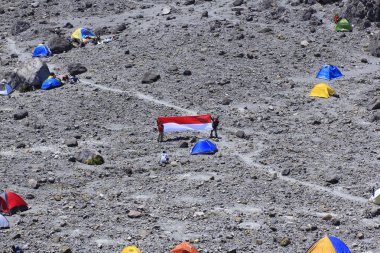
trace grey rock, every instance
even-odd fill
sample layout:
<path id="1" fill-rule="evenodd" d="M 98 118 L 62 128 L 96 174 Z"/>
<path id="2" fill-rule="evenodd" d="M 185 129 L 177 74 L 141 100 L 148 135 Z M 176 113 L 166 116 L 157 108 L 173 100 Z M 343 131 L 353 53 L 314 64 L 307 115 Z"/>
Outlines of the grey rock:
<path id="1" fill-rule="evenodd" d="M 380 207 L 373 207 L 370 209 L 370 213 L 371 217 L 375 217 L 380 215 Z"/>
<path id="2" fill-rule="evenodd" d="M 76 138 L 68 138 L 70 139 L 66 139 L 64 143 L 65 143 L 66 146 L 70 147 L 74 147 L 78 146 L 78 143 Z"/>
<path id="3" fill-rule="evenodd" d="M 34 179 L 29 179 L 28 182 L 28 186 L 33 189 L 37 189 L 39 186 L 38 181 Z"/>
<path id="4" fill-rule="evenodd" d="M 16 148 L 19 149 L 27 147 L 26 146 L 26 144 L 22 142 L 18 142 L 20 143 L 16 143 Z"/>
<path id="5" fill-rule="evenodd" d="M 189 70 L 185 70 L 183 73 L 184 76 L 188 76 L 192 75 L 192 72 Z"/>
<path id="6" fill-rule="evenodd" d="M 189 146 L 188 142 L 182 142 L 179 146 L 179 148 L 188 148 Z"/>
<path id="7" fill-rule="evenodd" d="M 33 194 L 29 193 L 25 195 L 25 198 L 29 200 L 36 198 L 35 197 Z"/>
<path id="8" fill-rule="evenodd" d="M 317 0 L 317 2 L 323 5 L 327 4 L 331 4 L 336 2 L 340 0 Z"/>
<path id="9" fill-rule="evenodd" d="M 305 9 L 302 14 L 301 19 L 301 21 L 307 21 L 311 19 L 312 15 L 316 12 L 315 9 L 311 8 L 307 8 L 309 9 Z"/>
<path id="10" fill-rule="evenodd" d="M 367 108 L 369 110 L 375 110 L 380 109 L 380 96 L 376 97 L 369 103 L 369 104 Z"/>
<path id="11" fill-rule="evenodd" d="M 63 37 L 55 36 L 48 41 L 48 46 L 52 53 L 55 54 L 59 54 L 65 52 L 67 52 L 72 49 L 72 45 L 68 39 Z"/>
<path id="12" fill-rule="evenodd" d="M 332 218 L 331 221 L 332 225 L 337 226 L 338 226 L 342 223 L 341 222 L 339 218 Z"/>
<path id="13" fill-rule="evenodd" d="M 120 23 L 122 24 L 119 24 L 115 27 L 114 32 L 116 33 L 120 33 L 127 29 L 127 27 L 125 23 Z"/>
<path id="14" fill-rule="evenodd" d="M 70 22 L 67 22 L 64 26 L 64 28 L 66 28 L 70 29 L 74 27 Z"/>
<path id="15" fill-rule="evenodd" d="M 237 253 L 237 250 L 238 249 L 235 248 L 227 250 L 227 253 Z"/>
<path id="16" fill-rule="evenodd" d="M 245 138 L 246 136 L 245 132 L 243 130 L 239 130 L 235 133 L 236 137 L 241 138 Z"/>
<path id="17" fill-rule="evenodd" d="M 68 68 L 68 70 L 69 74 L 73 76 L 81 74 L 87 72 L 87 68 L 83 65 L 80 63 L 71 63 L 73 64 L 69 64 L 67 68 Z"/>
<path id="18" fill-rule="evenodd" d="M 60 248 L 59 252 L 62 253 L 72 253 L 72 251 L 70 247 L 68 246 L 62 246 L 64 247 Z"/>
<path id="19" fill-rule="evenodd" d="M 327 214 L 323 216 L 322 219 L 323 220 L 327 221 L 332 219 L 332 215 L 331 214 Z"/>
<path id="20" fill-rule="evenodd" d="M 228 105 L 233 101 L 228 97 L 224 97 L 222 101 L 221 102 L 222 105 Z"/>
<path id="21" fill-rule="evenodd" d="M 289 245 L 290 243 L 291 245 L 291 240 L 287 237 L 283 238 L 280 240 L 280 246 L 285 247 Z"/>
<path id="22" fill-rule="evenodd" d="M 25 62 L 19 69 L 15 69 L 8 78 L 8 81 L 14 89 L 19 89 L 23 90 L 24 89 L 28 90 L 32 87 L 36 87 L 39 88 L 43 82 L 49 77 L 50 73 L 49 69 L 46 63 L 37 58 L 34 58 L 29 61 Z"/>
<path id="23" fill-rule="evenodd" d="M 337 175 L 330 175 L 326 178 L 326 182 L 327 182 L 331 184 L 335 184 L 339 183 L 340 179 L 341 178 Z"/>
<path id="24" fill-rule="evenodd" d="M 372 37 L 370 41 L 369 48 L 368 48 L 371 54 L 372 55 L 376 57 L 380 57 L 380 32 L 379 32 L 374 36 Z"/>
<path id="25" fill-rule="evenodd" d="M 265 28 L 264 28 L 258 31 L 258 33 L 269 33 L 273 31 L 271 28 L 267 27 Z"/>
<path id="26" fill-rule="evenodd" d="M 131 218 L 140 218 L 142 215 L 142 213 L 138 211 L 132 210 L 130 210 L 127 214 L 128 217 Z"/>
<path id="27" fill-rule="evenodd" d="M 19 21 L 21 20 L 17 21 L 12 25 L 11 30 L 11 34 L 14 36 L 20 34 L 20 33 L 25 31 L 29 29 L 30 28 L 30 24 L 29 23 L 25 21 Z"/>
<path id="28" fill-rule="evenodd" d="M 28 116 L 28 112 L 25 110 L 21 110 L 17 112 L 13 115 L 13 116 L 15 120 L 19 120 L 23 119 Z"/>
<path id="29" fill-rule="evenodd" d="M 233 6 L 240 6 L 245 2 L 242 0 L 236 0 L 233 2 Z"/>
<path id="30" fill-rule="evenodd" d="M 191 5 L 195 4 L 195 0 L 186 0 L 184 3 L 184 5 Z"/>
<path id="31" fill-rule="evenodd" d="M 78 152 L 77 152 L 75 156 L 75 160 L 82 163 L 89 165 L 100 165 L 104 163 L 104 161 L 103 157 L 99 154 L 90 150 L 86 149 L 83 150 Z"/>
<path id="32" fill-rule="evenodd" d="M 283 169 L 281 173 L 282 176 L 288 176 L 290 173 L 290 169 L 288 168 L 284 169 Z"/>
<path id="33" fill-rule="evenodd" d="M 203 18 L 207 18 L 209 16 L 208 11 L 204 11 L 203 13 L 202 11 L 201 17 Z"/>
<path id="34" fill-rule="evenodd" d="M 144 84 L 148 84 L 158 81 L 160 79 L 160 75 L 151 73 L 147 72 L 149 73 L 145 73 L 143 77 L 142 82 Z"/>

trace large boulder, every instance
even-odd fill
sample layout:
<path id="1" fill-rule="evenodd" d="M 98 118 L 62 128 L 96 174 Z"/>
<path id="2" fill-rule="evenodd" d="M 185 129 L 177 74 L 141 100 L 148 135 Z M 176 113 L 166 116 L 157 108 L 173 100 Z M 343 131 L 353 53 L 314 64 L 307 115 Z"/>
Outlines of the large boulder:
<path id="1" fill-rule="evenodd" d="M 24 63 L 21 67 L 16 69 L 7 77 L 8 81 L 14 89 L 23 90 L 28 90 L 33 87 L 40 88 L 41 84 L 49 77 L 50 73 L 49 69 L 46 63 L 37 58 L 34 58 Z"/>
<path id="2" fill-rule="evenodd" d="M 347 3 L 345 8 L 343 12 L 343 16 L 348 19 L 351 23 L 358 25 L 358 26 L 363 28 L 368 26 L 368 22 L 380 22 L 380 0 L 349 0 Z"/>
<path id="3" fill-rule="evenodd" d="M 68 39 L 63 37 L 57 36 L 55 36 L 48 41 L 48 46 L 53 54 L 59 54 L 65 52 L 66 52 L 72 49 L 72 45 Z"/>
<path id="4" fill-rule="evenodd" d="M 317 2 L 323 5 L 326 4 L 331 4 L 339 1 L 341 0 L 317 0 Z"/>
<path id="5" fill-rule="evenodd" d="M 104 161 L 103 157 L 99 154 L 90 150 L 86 149 L 84 149 L 76 154 L 75 157 L 76 161 L 89 165 L 100 165 L 104 163 Z"/>
<path id="6" fill-rule="evenodd" d="M 18 35 L 18 34 L 27 30 L 30 28 L 30 24 L 28 22 L 24 21 L 20 21 L 22 20 L 18 21 L 17 21 L 12 25 L 11 30 L 11 35 L 16 36 L 14 35 Z"/>
<path id="7" fill-rule="evenodd" d="M 79 63 L 73 63 L 68 65 L 68 70 L 69 74 L 73 76 L 81 74 L 87 72 L 87 68 L 81 64 Z"/>
<path id="8" fill-rule="evenodd" d="M 369 50 L 372 55 L 378 57 L 380 57 L 380 32 L 378 32 L 371 40 L 369 46 Z"/>
<path id="9" fill-rule="evenodd" d="M 369 104 L 367 108 L 369 110 L 376 110 L 380 109 L 380 96 L 376 97 L 369 103 Z"/>

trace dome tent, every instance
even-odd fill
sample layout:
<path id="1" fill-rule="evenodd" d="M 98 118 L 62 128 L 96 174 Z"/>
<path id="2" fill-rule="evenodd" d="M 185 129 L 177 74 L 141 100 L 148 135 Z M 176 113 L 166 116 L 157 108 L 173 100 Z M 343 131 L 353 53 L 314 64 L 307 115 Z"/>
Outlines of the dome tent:
<path id="1" fill-rule="evenodd" d="M 5 229 L 10 228 L 10 225 L 8 221 L 4 216 L 0 214 L 0 229 Z"/>
<path id="2" fill-rule="evenodd" d="M 46 45 L 40 44 L 34 49 L 34 51 L 32 57 L 47 57 L 53 54 L 51 52 L 50 50 Z"/>
<path id="3" fill-rule="evenodd" d="M 339 69 L 338 68 L 338 67 L 331 65 L 324 65 L 318 72 L 316 76 L 316 77 L 321 79 L 332 80 L 342 77 L 343 75 Z"/>
<path id="4" fill-rule="evenodd" d="M 307 253 L 351 253 L 349 249 L 345 244 L 344 242 L 337 238 L 332 236 L 325 236 L 312 245 L 306 252 Z"/>
<path id="5" fill-rule="evenodd" d="M 20 196 L 13 192 L 8 191 L 4 191 L 0 193 L 0 212 L 12 215 L 13 214 L 17 213 L 19 211 L 24 211 L 28 210 L 28 206 L 27 204 Z"/>
<path id="6" fill-rule="evenodd" d="M 326 84 L 322 83 L 316 84 L 309 94 L 310 97 L 317 97 L 324 98 L 328 98 L 331 96 L 336 94 L 336 93 L 331 87 Z"/>
<path id="7" fill-rule="evenodd" d="M 123 249 L 121 252 L 122 253 L 141 253 L 139 249 L 140 248 L 138 248 L 135 246 L 128 246 L 124 248 Z"/>
<path id="8" fill-rule="evenodd" d="M 44 90 L 55 88 L 61 86 L 62 84 L 58 79 L 54 78 L 50 78 L 46 79 L 43 83 L 42 82 L 41 89 L 46 89 Z"/>
<path id="9" fill-rule="evenodd" d="M 217 152 L 218 150 L 215 144 L 209 140 L 205 139 L 201 139 L 195 144 L 191 151 L 191 153 L 192 155 L 197 154 L 213 154 Z"/>
<path id="10" fill-rule="evenodd" d="M 79 42 L 84 42 L 85 39 L 95 39 L 97 38 L 94 32 L 93 32 L 87 28 L 83 27 L 81 28 L 79 28 L 74 31 L 71 36 L 71 39 L 81 41 Z"/>
<path id="11" fill-rule="evenodd" d="M 347 19 L 343 18 L 339 20 L 336 25 L 335 30 L 335 31 L 340 32 L 352 32 L 352 26 Z"/>
<path id="12" fill-rule="evenodd" d="M 178 245 L 173 249 L 172 249 L 170 253 L 199 253 L 196 248 L 187 242 L 182 242 L 182 243 Z"/>

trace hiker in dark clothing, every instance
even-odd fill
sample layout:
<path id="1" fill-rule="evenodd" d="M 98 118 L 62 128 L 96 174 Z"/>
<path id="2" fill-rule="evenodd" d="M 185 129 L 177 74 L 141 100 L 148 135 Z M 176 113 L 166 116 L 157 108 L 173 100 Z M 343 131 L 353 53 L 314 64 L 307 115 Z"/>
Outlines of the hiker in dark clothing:
<path id="1" fill-rule="evenodd" d="M 210 138 L 213 138 L 213 132 L 215 132 L 215 138 L 218 138 L 217 130 L 219 123 L 219 116 L 214 117 L 216 118 L 211 117 L 212 123 L 212 129 L 210 134 Z"/>
<path id="2" fill-rule="evenodd" d="M 159 142 L 163 142 L 164 134 L 164 126 L 162 122 L 158 121 L 157 120 L 158 131 L 159 133 L 157 141 Z"/>

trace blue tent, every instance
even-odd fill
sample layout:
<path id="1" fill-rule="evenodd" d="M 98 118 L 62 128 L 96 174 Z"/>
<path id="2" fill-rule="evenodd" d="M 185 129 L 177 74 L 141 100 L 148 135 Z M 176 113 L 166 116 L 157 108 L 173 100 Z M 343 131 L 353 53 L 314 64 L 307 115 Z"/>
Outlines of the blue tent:
<path id="1" fill-rule="evenodd" d="M 197 154 L 213 154 L 217 152 L 218 151 L 216 145 L 212 142 L 209 140 L 205 139 L 201 139 L 195 144 L 191 151 L 191 153 L 192 155 Z"/>
<path id="2" fill-rule="evenodd" d="M 47 57 L 51 55 L 52 54 L 50 50 L 46 45 L 40 44 L 35 48 L 35 49 L 33 53 L 32 57 Z"/>
<path id="3" fill-rule="evenodd" d="M 337 238 L 332 236 L 325 236 L 312 245 L 306 253 L 321 253 L 319 252 L 328 253 L 351 253 L 349 249 L 344 242 Z"/>
<path id="4" fill-rule="evenodd" d="M 5 83 L 4 86 L 4 90 L 0 90 L 0 95 L 8 95 L 13 92 L 13 89 L 9 84 Z"/>
<path id="5" fill-rule="evenodd" d="M 0 213 L 0 229 L 6 229 L 10 227 L 8 220 L 2 215 Z"/>
<path id="6" fill-rule="evenodd" d="M 319 78 L 329 80 L 333 80 L 342 77 L 343 75 L 338 68 L 338 67 L 331 65 L 324 65 L 318 72 L 316 77 Z"/>
<path id="7" fill-rule="evenodd" d="M 46 89 L 44 90 L 55 88 L 60 86 L 63 84 L 60 81 L 54 78 L 48 78 L 48 79 L 44 81 L 41 87 L 41 89 Z"/>

